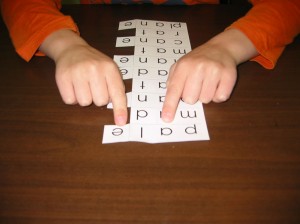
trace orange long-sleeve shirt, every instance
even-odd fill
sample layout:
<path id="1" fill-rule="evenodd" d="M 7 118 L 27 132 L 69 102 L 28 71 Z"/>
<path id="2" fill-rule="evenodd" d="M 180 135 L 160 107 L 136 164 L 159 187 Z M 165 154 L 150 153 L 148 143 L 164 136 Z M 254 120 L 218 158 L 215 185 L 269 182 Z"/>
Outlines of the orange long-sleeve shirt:
<path id="1" fill-rule="evenodd" d="M 250 0 L 254 7 L 243 17 L 238 20 L 229 27 L 238 29 L 244 33 L 249 38 L 256 48 L 259 54 L 259 55 L 251 60 L 256 61 L 266 68 L 270 69 L 274 67 L 278 59 L 282 53 L 286 45 L 290 44 L 300 31 L 300 0 Z"/>
<path id="2" fill-rule="evenodd" d="M 255 46 L 260 55 L 252 59 L 256 61 L 266 68 L 273 68 L 284 49 L 286 45 L 292 42 L 295 36 L 299 34 L 300 30 L 300 0 L 249 0 L 253 5 L 252 9 L 244 16 L 229 26 L 228 28 L 236 28 L 243 32 L 252 42 Z M 7 26 L 17 53 L 28 62 L 34 54 L 38 54 L 37 50 L 45 38 L 54 31 L 61 29 L 70 29 L 78 33 L 78 29 L 71 17 L 63 15 L 59 10 L 61 7 L 61 0 L 2 0 L 1 3 L 2 16 Z M 191 3 L 195 2 L 195 0 L 184 0 Z M 211 0 L 213 4 L 216 0 Z"/>

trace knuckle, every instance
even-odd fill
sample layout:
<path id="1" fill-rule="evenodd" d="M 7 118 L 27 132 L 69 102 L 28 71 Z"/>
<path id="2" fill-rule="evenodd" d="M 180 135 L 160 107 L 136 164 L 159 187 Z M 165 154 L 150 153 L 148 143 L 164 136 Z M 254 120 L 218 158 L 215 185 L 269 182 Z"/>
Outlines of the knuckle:
<path id="1" fill-rule="evenodd" d="M 220 94 L 215 95 L 214 99 L 213 97 L 213 102 L 217 103 L 221 103 L 227 101 L 229 99 L 229 95 L 224 93 Z"/>
<path id="2" fill-rule="evenodd" d="M 188 104 L 195 104 L 196 103 L 198 99 L 197 98 L 192 96 L 193 95 L 187 94 L 189 95 L 183 95 L 182 98 L 183 101 Z"/>
<path id="3" fill-rule="evenodd" d="M 88 98 L 86 98 L 78 100 L 79 105 L 84 107 L 87 106 L 91 105 L 92 101 L 92 100 Z"/>
<path id="4" fill-rule="evenodd" d="M 203 104 L 207 104 L 211 102 L 211 99 L 206 97 L 201 97 L 200 102 L 205 103 Z"/>
<path id="5" fill-rule="evenodd" d="M 73 98 L 69 97 L 67 98 L 63 98 L 64 103 L 68 105 L 74 105 L 78 102 Z"/>
<path id="6" fill-rule="evenodd" d="M 100 107 L 108 104 L 109 102 L 109 101 L 108 97 L 106 98 L 95 99 L 94 102 L 95 105 Z"/>

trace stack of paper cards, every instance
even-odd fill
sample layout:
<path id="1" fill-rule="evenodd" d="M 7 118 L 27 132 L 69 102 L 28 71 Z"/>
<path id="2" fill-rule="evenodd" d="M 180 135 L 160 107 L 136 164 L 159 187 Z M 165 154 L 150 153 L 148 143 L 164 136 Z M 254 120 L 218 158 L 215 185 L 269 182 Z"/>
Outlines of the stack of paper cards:
<path id="1" fill-rule="evenodd" d="M 130 115 L 130 123 L 124 126 L 108 125 L 104 127 L 103 143 L 107 143 L 135 141 L 151 143 L 170 142 L 188 141 L 209 140 L 209 136 L 206 123 L 202 104 L 199 102 L 193 105 L 189 105 L 181 101 L 179 104 L 174 121 L 170 123 L 164 123 L 160 117 L 166 91 L 166 83 L 171 65 L 175 63 L 179 58 L 188 53 L 191 49 L 186 23 L 178 22 L 155 21 L 149 20 L 136 20 L 120 22 L 119 26 L 119 30 L 130 29 L 136 29 L 136 35 L 127 37 L 117 37 L 116 47 L 134 47 L 134 55 L 115 55 L 114 59 L 117 64 L 124 79 L 132 79 L 132 92 L 127 93 L 128 103 L 131 108 Z M 112 107 L 111 103 L 108 108 Z"/>

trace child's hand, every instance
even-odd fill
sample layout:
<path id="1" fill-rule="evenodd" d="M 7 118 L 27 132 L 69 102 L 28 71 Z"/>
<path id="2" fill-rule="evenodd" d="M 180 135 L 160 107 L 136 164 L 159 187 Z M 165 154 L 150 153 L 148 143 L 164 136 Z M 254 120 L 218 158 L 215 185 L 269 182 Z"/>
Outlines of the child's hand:
<path id="1" fill-rule="evenodd" d="M 222 102 L 227 100 L 230 96 L 236 82 L 237 76 L 236 66 L 240 63 L 251 58 L 258 53 L 251 42 L 244 34 L 237 30 L 232 29 L 224 32 L 215 37 L 205 44 L 195 49 L 180 59 L 171 67 L 169 77 L 167 84 L 167 91 L 162 111 L 162 119 L 167 122 L 171 122 L 174 118 L 177 107 L 180 99 L 187 103 L 192 104 L 196 103 L 198 100 L 204 103 L 208 103 L 212 101 L 217 102 Z"/>
<path id="2" fill-rule="evenodd" d="M 108 104 L 111 99 L 114 106 L 115 123 L 121 125 L 125 124 L 127 119 L 126 116 L 127 111 L 125 91 L 124 85 L 117 66 L 110 58 L 90 46 L 77 45 L 67 50 L 60 56 L 56 62 L 56 80 L 59 90 L 64 102 L 67 104 L 75 104 L 77 103 L 82 106 L 86 106 L 92 103 L 98 106 L 103 106 Z"/>
<path id="3" fill-rule="evenodd" d="M 68 30 L 60 30 L 50 35 L 43 43 L 40 48 L 40 50 L 53 59 L 56 64 L 56 81 L 63 100 L 66 104 L 75 104 L 77 103 L 82 106 L 86 106 L 92 103 L 98 106 L 102 106 L 108 104 L 110 100 L 112 101 L 114 110 L 114 117 L 116 125 L 124 125 L 127 121 L 127 107 L 125 89 L 119 70 L 117 66 L 112 59 L 90 46 L 76 34 Z"/>

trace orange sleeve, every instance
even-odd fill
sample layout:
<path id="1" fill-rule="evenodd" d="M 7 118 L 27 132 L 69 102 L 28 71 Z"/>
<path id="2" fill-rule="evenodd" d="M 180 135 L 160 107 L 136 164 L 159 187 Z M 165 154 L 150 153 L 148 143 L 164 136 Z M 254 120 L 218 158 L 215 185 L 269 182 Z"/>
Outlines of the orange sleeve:
<path id="1" fill-rule="evenodd" d="M 232 24 L 229 28 L 236 28 L 243 32 L 252 42 L 255 46 L 259 54 L 259 55 L 251 60 L 258 62 L 264 67 L 268 69 L 274 68 L 278 59 L 282 53 L 286 45 L 290 44 L 300 31 L 300 0 L 253 0 L 250 1 L 253 5 L 252 9 L 243 17 Z"/>
<path id="2" fill-rule="evenodd" d="M 70 29 L 78 33 L 78 29 L 71 17 L 65 16 L 59 11 L 61 7 L 61 1 L 59 0 L 2 0 L 1 5 L 2 17 L 9 31 L 10 36 L 17 52 L 24 60 L 28 61 L 32 58 L 34 54 L 41 55 L 43 53 L 38 52 L 38 48 L 46 37 L 53 32 L 60 29 Z"/>

